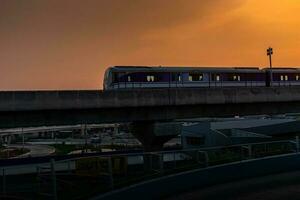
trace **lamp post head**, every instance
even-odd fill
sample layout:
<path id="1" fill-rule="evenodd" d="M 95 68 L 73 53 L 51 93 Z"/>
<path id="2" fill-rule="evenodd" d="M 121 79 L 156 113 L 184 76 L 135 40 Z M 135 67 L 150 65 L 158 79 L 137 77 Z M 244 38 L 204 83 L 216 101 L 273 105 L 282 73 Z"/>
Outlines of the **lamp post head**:
<path id="1" fill-rule="evenodd" d="M 273 54 L 273 50 L 270 46 L 267 50 L 267 55 L 269 56 Z"/>

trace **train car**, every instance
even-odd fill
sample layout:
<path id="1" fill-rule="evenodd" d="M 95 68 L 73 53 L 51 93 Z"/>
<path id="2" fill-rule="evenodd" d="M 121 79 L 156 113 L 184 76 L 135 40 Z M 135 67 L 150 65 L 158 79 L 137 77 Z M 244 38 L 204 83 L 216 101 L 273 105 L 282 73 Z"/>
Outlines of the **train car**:
<path id="1" fill-rule="evenodd" d="M 263 71 L 256 67 L 245 67 L 241 68 L 237 67 L 227 68 L 197 67 L 158 67 L 136 66 L 115 66 L 107 69 L 105 73 L 103 89 L 105 90 L 120 89 L 143 88 L 159 88 L 200 87 L 261 87 L 266 85 L 266 71 Z"/>
<path id="2" fill-rule="evenodd" d="M 270 78 L 271 77 L 270 73 L 271 73 L 269 68 L 262 69 L 262 71 L 264 71 L 266 75 L 266 86 L 271 86 L 271 85 L 275 87 L 286 86 L 295 86 L 300 85 L 300 68 L 273 68 L 272 71 L 272 84 Z"/>

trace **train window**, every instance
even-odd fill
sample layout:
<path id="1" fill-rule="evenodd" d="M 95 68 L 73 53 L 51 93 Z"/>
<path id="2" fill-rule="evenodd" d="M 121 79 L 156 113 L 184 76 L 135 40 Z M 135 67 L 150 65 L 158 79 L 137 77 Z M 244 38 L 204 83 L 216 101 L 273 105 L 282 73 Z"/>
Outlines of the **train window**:
<path id="1" fill-rule="evenodd" d="M 212 74 L 211 79 L 213 81 L 220 81 L 220 75 L 218 74 Z"/>
<path id="2" fill-rule="evenodd" d="M 131 82 L 131 76 L 127 76 L 127 81 L 130 82 Z"/>
<path id="3" fill-rule="evenodd" d="M 199 81 L 202 81 L 203 79 L 203 75 L 201 75 L 203 74 L 199 75 Z"/>
<path id="4" fill-rule="evenodd" d="M 240 76 L 238 75 L 234 75 L 233 77 L 233 81 L 240 81 Z"/>
<path id="5" fill-rule="evenodd" d="M 112 77 L 113 81 L 114 82 L 118 82 L 119 81 L 119 77 L 117 73 L 113 73 L 113 79 Z"/>
<path id="6" fill-rule="evenodd" d="M 203 74 L 195 73 L 194 74 L 190 74 L 189 77 L 189 81 L 203 81 Z"/>
<path id="7" fill-rule="evenodd" d="M 154 76 L 152 75 L 147 75 L 147 81 L 150 82 L 154 82 Z"/>
<path id="8" fill-rule="evenodd" d="M 280 81 L 284 81 L 284 76 L 282 75 L 280 75 Z"/>
<path id="9" fill-rule="evenodd" d="M 220 75 L 218 74 L 212 74 L 212 81 L 220 81 L 221 79 Z"/>
<path id="10" fill-rule="evenodd" d="M 189 76 L 189 81 L 203 81 L 203 74 L 195 73 L 191 74 Z"/>
<path id="11" fill-rule="evenodd" d="M 288 81 L 289 77 L 288 79 L 288 75 L 280 75 L 280 81 Z"/>

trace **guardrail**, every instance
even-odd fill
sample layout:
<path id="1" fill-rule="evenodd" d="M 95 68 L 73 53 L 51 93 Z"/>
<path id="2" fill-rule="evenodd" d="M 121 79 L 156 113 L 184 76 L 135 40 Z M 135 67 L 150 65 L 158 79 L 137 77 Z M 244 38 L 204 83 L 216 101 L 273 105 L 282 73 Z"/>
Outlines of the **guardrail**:
<path id="1" fill-rule="evenodd" d="M 109 87 L 109 89 L 135 89 L 144 88 L 142 89 L 149 88 L 173 88 L 190 87 L 192 88 L 199 87 L 248 87 L 252 88 L 253 87 L 266 87 L 266 82 L 264 81 L 225 81 L 222 80 L 218 81 L 169 81 L 161 82 L 157 81 L 151 82 L 121 82 L 111 83 Z M 291 86 L 291 84 L 281 84 L 281 86 Z M 276 85 L 280 87 L 280 83 Z"/>
<path id="2" fill-rule="evenodd" d="M 83 157 L 58 160 L 51 158 L 48 162 L 13 166 L 0 167 L 1 181 L 0 185 L 1 191 L 0 198 L 12 196 L 17 197 L 40 198 L 59 199 L 88 198 L 97 194 L 105 193 L 143 181 L 200 168 L 204 169 L 210 166 L 217 166 L 223 164 L 252 159 L 269 157 L 276 155 L 296 153 L 299 152 L 299 142 L 297 138 L 296 140 L 288 140 L 227 146 L 208 148 L 153 152 L 121 153 L 110 155 L 94 155 Z"/>

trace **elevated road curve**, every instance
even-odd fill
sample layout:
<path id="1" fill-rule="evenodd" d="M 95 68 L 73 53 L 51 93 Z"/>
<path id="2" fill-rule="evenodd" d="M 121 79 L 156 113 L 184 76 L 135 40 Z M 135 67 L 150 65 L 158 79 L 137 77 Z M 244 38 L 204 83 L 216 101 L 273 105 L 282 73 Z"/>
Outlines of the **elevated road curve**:
<path id="1" fill-rule="evenodd" d="M 152 121 L 169 121 L 174 119 L 200 117 L 220 117 L 240 115 L 263 114 L 271 114 L 296 113 L 300 112 L 300 87 L 278 87 L 274 88 L 258 87 L 256 88 L 185 88 L 130 90 L 108 91 L 10 91 L 0 92 L 0 128 L 54 125 L 61 125 L 121 122 Z"/>
<path id="2" fill-rule="evenodd" d="M 183 194 L 177 194 L 172 197 L 165 199 L 168 200 L 196 200 L 200 199 L 219 200 L 219 199 L 226 200 L 238 199 L 239 200 L 271 200 L 294 199 L 299 199 L 300 179 L 300 171 L 291 171 L 293 172 L 288 172 L 259 177 L 251 178 L 244 180 L 229 182 L 221 184 L 192 191 L 187 192 Z"/>

